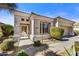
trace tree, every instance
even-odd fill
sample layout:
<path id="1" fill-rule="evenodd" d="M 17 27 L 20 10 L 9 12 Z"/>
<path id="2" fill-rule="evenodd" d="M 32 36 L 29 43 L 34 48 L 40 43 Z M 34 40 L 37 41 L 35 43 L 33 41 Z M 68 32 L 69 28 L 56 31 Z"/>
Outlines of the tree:
<path id="1" fill-rule="evenodd" d="M 12 11 L 16 9 L 17 7 L 18 6 L 14 3 L 0 3 L 0 10 L 6 10 L 12 13 Z"/>
<path id="2" fill-rule="evenodd" d="M 15 3 L 0 3 L 0 10 L 6 10 L 10 12 L 11 13 L 13 13 L 13 10 L 16 10 L 17 6 Z M 13 30 L 12 32 L 13 28 L 11 25 L 3 25 L 2 28 L 4 37 L 6 34 L 7 36 L 12 33 L 13 35 Z M 10 30 L 10 31 L 9 32 L 9 30 Z"/>
<path id="3" fill-rule="evenodd" d="M 8 37 L 8 36 L 13 34 L 13 26 L 11 25 L 6 24 L 2 26 L 1 25 L 3 36 L 4 37 Z"/>

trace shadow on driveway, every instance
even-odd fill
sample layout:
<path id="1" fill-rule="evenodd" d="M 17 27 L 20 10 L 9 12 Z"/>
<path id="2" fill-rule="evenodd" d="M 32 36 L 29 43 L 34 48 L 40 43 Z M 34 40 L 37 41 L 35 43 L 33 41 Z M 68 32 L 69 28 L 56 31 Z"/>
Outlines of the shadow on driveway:
<path id="1" fill-rule="evenodd" d="M 69 41 L 69 39 L 65 38 L 63 38 L 59 41 Z"/>
<path id="2" fill-rule="evenodd" d="M 41 46 L 37 47 L 36 47 L 31 44 L 32 45 L 26 45 L 19 47 L 23 50 L 26 51 L 27 54 L 31 56 L 34 56 L 36 53 L 41 52 L 48 49 L 48 45 L 46 44 L 42 44 Z"/>
<path id="3" fill-rule="evenodd" d="M 62 56 L 57 54 L 56 53 L 58 52 L 49 51 L 45 53 L 45 56 Z"/>

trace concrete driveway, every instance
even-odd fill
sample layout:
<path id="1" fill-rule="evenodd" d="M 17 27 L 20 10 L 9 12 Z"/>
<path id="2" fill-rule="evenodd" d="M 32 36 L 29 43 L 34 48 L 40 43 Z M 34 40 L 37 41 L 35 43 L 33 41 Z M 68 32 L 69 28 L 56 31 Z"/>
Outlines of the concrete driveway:
<path id="1" fill-rule="evenodd" d="M 65 51 L 64 46 L 68 51 L 71 51 L 70 54 L 73 56 L 75 55 L 75 49 L 74 48 L 72 48 L 72 51 L 71 51 L 71 48 L 74 44 L 75 41 L 79 41 L 79 36 L 69 37 L 69 38 L 68 37 L 64 37 L 63 39 L 68 39 L 68 41 L 52 41 L 48 39 L 43 40 L 43 42 L 42 42 L 44 44 L 44 43 L 48 45 L 48 49 L 45 50 L 45 52 L 48 52 L 49 51 L 57 52 L 57 54 L 60 54 L 61 53 L 61 55 L 68 55 L 67 52 Z M 25 45 L 29 47 L 25 47 L 23 49 L 27 52 L 28 51 L 28 54 L 33 55 L 34 51 L 36 52 L 34 49 L 35 49 L 35 47 L 33 47 L 31 44 L 33 44 L 33 41 L 32 41 L 29 39 L 29 40 L 21 40 L 19 44 L 20 47 Z M 43 53 L 42 53 L 43 51 L 40 52 L 40 51 L 35 54 L 35 55 L 42 55 L 43 56 Z M 65 54 L 63 54 L 61 52 L 63 52 L 64 51 Z M 29 45 L 29 46 L 28 45 Z M 32 47 L 31 46 L 32 46 Z M 41 48 L 40 48 L 41 49 Z M 33 52 L 33 53 L 32 52 Z"/>

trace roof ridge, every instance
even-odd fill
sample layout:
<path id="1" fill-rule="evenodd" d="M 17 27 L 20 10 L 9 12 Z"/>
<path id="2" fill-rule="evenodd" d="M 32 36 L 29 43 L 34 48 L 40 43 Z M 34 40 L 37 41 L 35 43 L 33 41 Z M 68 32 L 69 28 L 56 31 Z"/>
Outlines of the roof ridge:
<path id="1" fill-rule="evenodd" d="M 60 17 L 62 16 L 58 16 L 55 18 L 59 18 L 70 21 L 75 22 L 75 21 L 70 20 L 66 18 Z"/>
<path id="2" fill-rule="evenodd" d="M 41 15 L 34 12 L 30 12 L 35 15 L 44 17 L 54 19 L 54 18 L 46 16 Z"/>

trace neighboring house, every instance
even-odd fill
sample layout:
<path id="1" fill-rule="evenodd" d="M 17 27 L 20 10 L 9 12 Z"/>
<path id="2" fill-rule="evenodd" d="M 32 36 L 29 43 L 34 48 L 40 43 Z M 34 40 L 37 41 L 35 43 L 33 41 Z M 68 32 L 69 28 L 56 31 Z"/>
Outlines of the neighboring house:
<path id="1" fill-rule="evenodd" d="M 56 27 L 62 27 L 64 30 L 64 35 L 62 36 L 74 35 L 73 29 L 74 25 L 75 22 L 61 17 L 59 16 L 55 18 L 56 22 L 55 26 L 56 24 Z"/>
<path id="2" fill-rule="evenodd" d="M 74 30 L 78 30 L 79 32 L 79 22 L 76 22 L 74 25 Z"/>
<path id="3" fill-rule="evenodd" d="M 33 13 L 30 14 L 19 11 L 14 11 L 14 37 L 18 36 L 19 37 L 21 38 L 24 37 L 32 39 L 33 40 L 34 39 L 38 40 L 36 39 L 42 39 L 42 37 L 45 38 L 49 38 L 50 37 L 49 30 L 50 32 L 50 27 L 54 27 L 52 26 L 58 27 L 62 27 L 64 30 L 64 36 L 68 35 L 72 35 L 73 31 L 73 27 L 74 21 L 69 20 L 61 17 L 52 18 L 40 15 Z"/>

